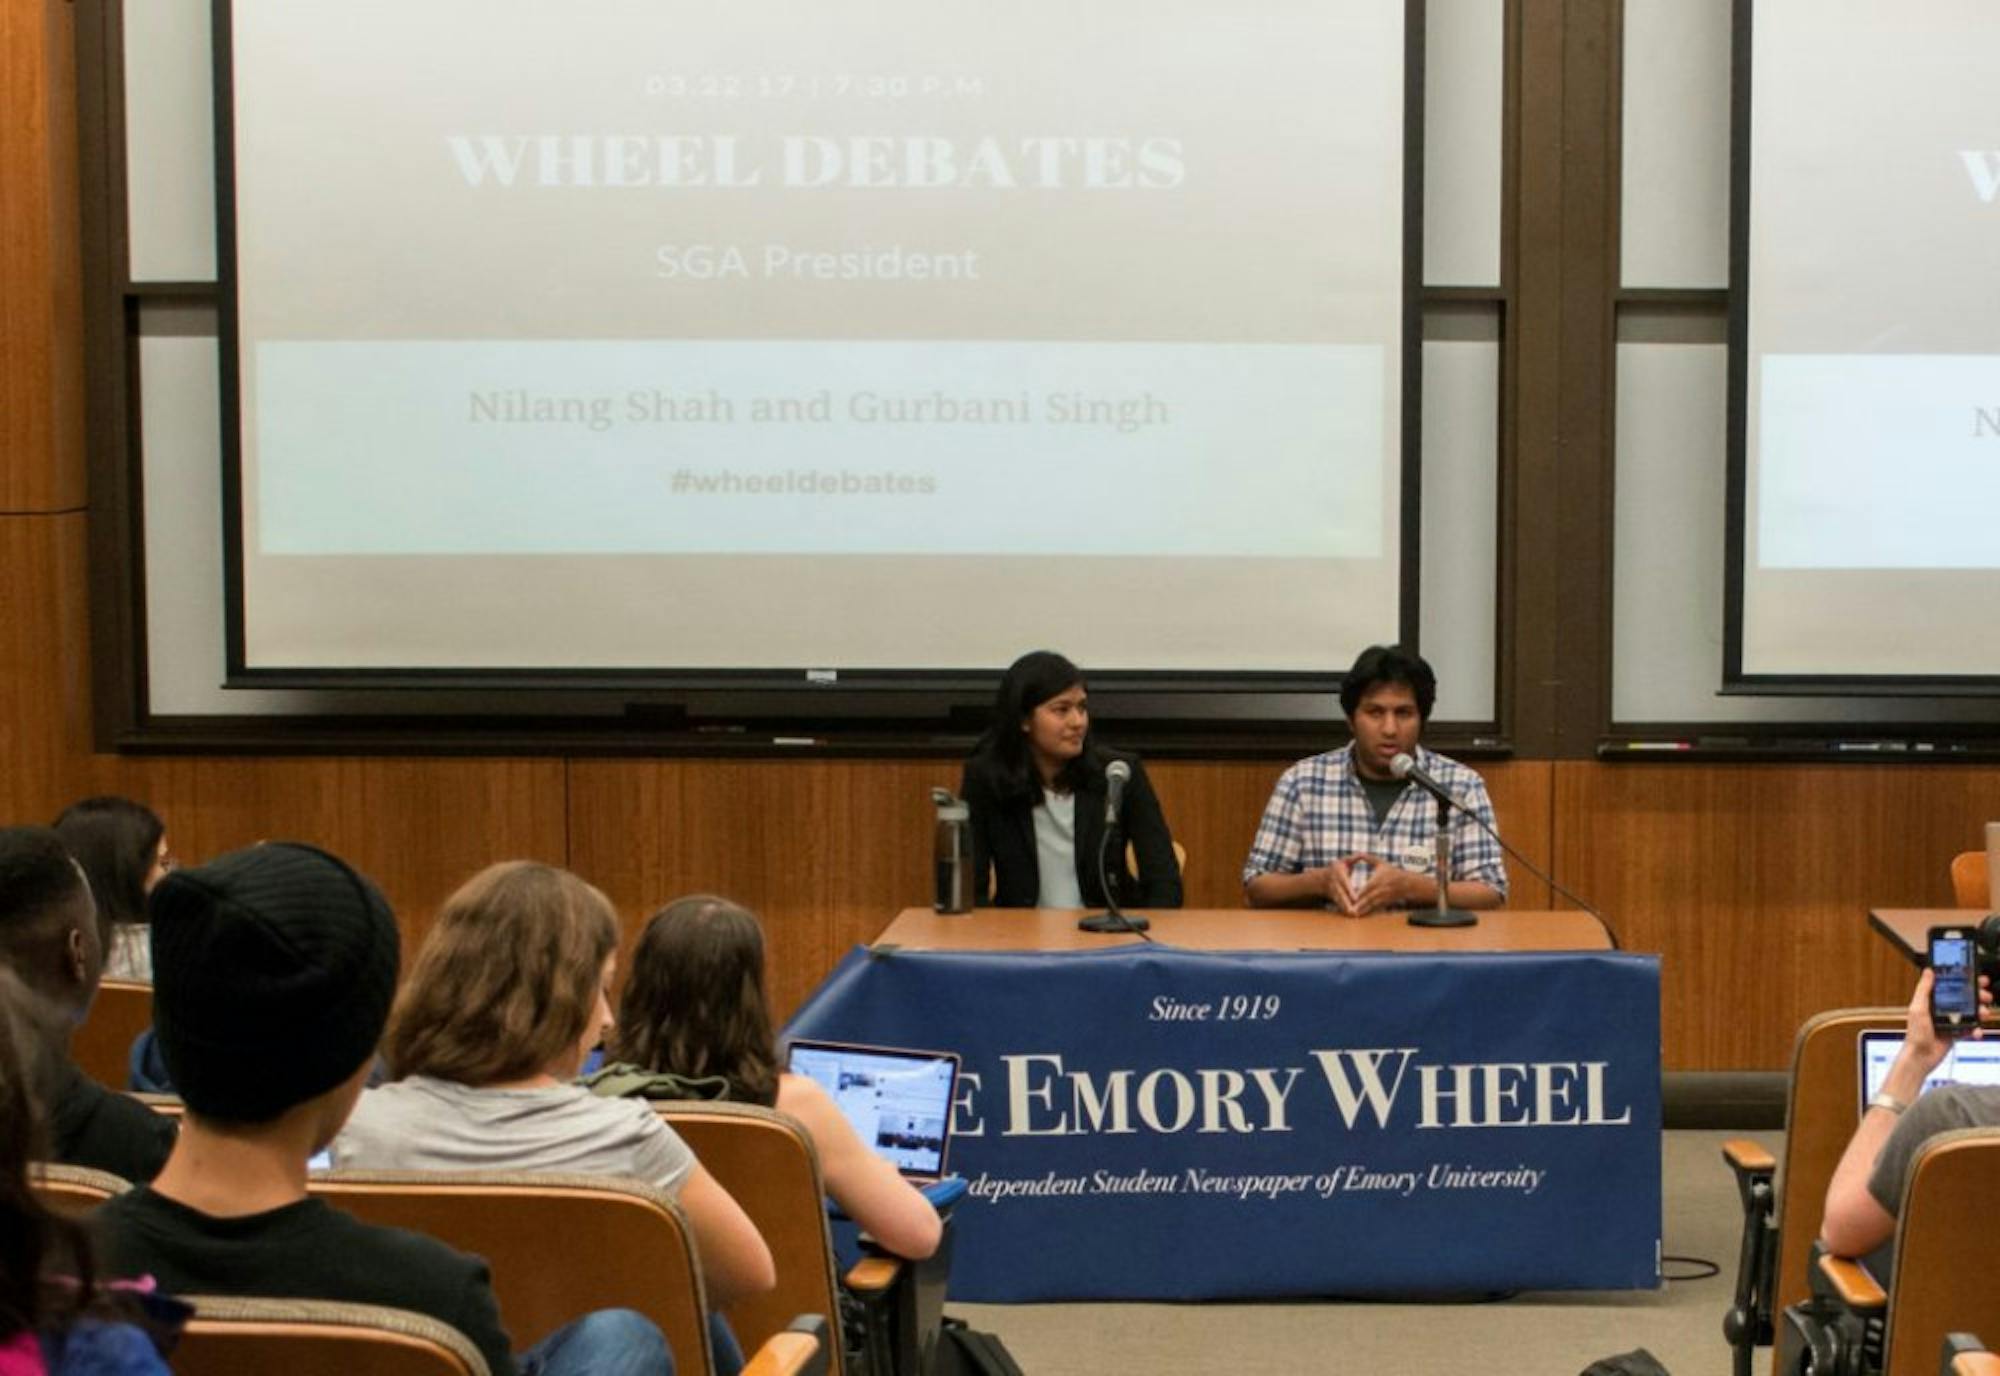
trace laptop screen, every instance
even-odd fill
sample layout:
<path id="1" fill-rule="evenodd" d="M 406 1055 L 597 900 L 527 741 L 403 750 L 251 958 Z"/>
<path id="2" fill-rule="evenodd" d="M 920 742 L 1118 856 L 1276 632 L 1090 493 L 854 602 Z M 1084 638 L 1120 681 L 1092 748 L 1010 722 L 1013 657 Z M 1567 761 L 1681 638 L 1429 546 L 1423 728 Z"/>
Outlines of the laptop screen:
<path id="1" fill-rule="evenodd" d="M 958 1056 L 947 1053 L 796 1040 L 789 1045 L 788 1070 L 817 1082 L 835 1102 L 863 1142 L 908 1178 L 927 1179 L 943 1175 L 948 1155 L 952 1104 L 959 1067 Z"/>
<path id="2" fill-rule="evenodd" d="M 1948 1084 L 2000 1086 L 2000 1040 L 1963 1039 L 1954 1042 L 1946 1057 L 1925 1081 L 1924 1090 Z M 1890 1068 L 1903 1046 L 1905 1033 L 1893 1031 L 1862 1031 L 1859 1038 L 1859 1111 L 1865 1113 L 1868 1102 L 1882 1087 Z"/>

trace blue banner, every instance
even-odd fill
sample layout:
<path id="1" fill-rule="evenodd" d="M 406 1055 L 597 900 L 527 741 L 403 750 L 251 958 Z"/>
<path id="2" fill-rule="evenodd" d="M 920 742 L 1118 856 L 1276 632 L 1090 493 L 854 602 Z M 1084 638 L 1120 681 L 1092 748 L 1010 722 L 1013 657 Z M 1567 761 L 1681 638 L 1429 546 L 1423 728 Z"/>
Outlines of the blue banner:
<path id="1" fill-rule="evenodd" d="M 971 1301 L 1429 1294 L 1552 1288 L 1650 1288 L 1658 1285 L 1661 1208 L 1658 958 L 1620 953 L 1449 955 L 1218 954 L 1157 947 L 1008 955 L 855 949 L 787 1027 L 800 1037 L 957 1051 L 963 1056 L 950 1168 L 971 1183 L 957 1210 L 951 1297 Z"/>

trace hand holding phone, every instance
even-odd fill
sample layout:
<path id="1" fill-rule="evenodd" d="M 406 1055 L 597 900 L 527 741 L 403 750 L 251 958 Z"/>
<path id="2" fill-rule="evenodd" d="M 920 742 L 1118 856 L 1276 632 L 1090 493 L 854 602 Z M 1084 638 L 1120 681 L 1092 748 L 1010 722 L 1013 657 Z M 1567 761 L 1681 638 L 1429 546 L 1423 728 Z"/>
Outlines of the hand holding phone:
<path id="1" fill-rule="evenodd" d="M 1928 936 L 1929 963 L 1933 974 L 1930 1008 L 1933 1029 L 1941 1037 L 1960 1037 L 1977 1029 L 1979 1022 L 1979 999 L 1974 934 L 1970 928 L 1958 926 L 1931 927 Z"/>

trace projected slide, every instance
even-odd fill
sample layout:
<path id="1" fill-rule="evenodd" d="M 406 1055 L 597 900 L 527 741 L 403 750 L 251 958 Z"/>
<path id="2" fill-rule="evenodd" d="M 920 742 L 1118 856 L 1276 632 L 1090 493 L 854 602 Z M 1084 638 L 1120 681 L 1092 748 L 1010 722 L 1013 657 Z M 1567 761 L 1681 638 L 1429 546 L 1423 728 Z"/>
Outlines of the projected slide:
<path id="1" fill-rule="evenodd" d="M 1758 0 L 1754 14 L 1751 109 L 1742 665 L 1745 675 L 2000 677 L 2000 373 L 2000 87 L 1992 79 L 1991 56 L 2000 42 L 2000 8 L 1970 0 L 1940 0 L 1916 12 L 1887 0 Z"/>
<path id="2" fill-rule="evenodd" d="M 989 667 L 1049 641 L 1100 667 L 1324 671 L 1399 628 L 1403 250 L 1403 4 L 1168 4 L 872 5 L 866 13 L 792 3 L 676 3 L 672 0 L 364 0 L 333 7 L 231 0 L 230 65 L 243 658 L 255 668 Z"/>

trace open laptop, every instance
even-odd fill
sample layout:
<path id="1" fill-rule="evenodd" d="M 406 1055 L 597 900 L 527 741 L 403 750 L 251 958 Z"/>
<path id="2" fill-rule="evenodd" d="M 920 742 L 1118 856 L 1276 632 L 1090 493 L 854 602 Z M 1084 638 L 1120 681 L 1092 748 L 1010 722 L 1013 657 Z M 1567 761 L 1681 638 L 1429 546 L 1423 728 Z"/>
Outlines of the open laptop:
<path id="1" fill-rule="evenodd" d="M 928 1184 L 945 1176 L 950 1144 L 952 1110 L 960 1063 L 955 1053 L 868 1046 L 800 1039 L 789 1043 L 787 1070 L 817 1082 L 835 1102 L 863 1142 L 914 1184 Z"/>
<path id="2" fill-rule="evenodd" d="M 1950 1084 L 2000 1086 L 2000 1039 L 1968 1039 L 1954 1041 L 1946 1057 L 1925 1081 L 1924 1090 Z M 1861 1032 L 1858 1039 L 1859 1085 L 1858 1111 L 1864 1114 L 1870 1100 L 1881 1090 L 1890 1068 L 1903 1046 L 1905 1034 L 1897 1031 L 1871 1030 Z"/>

